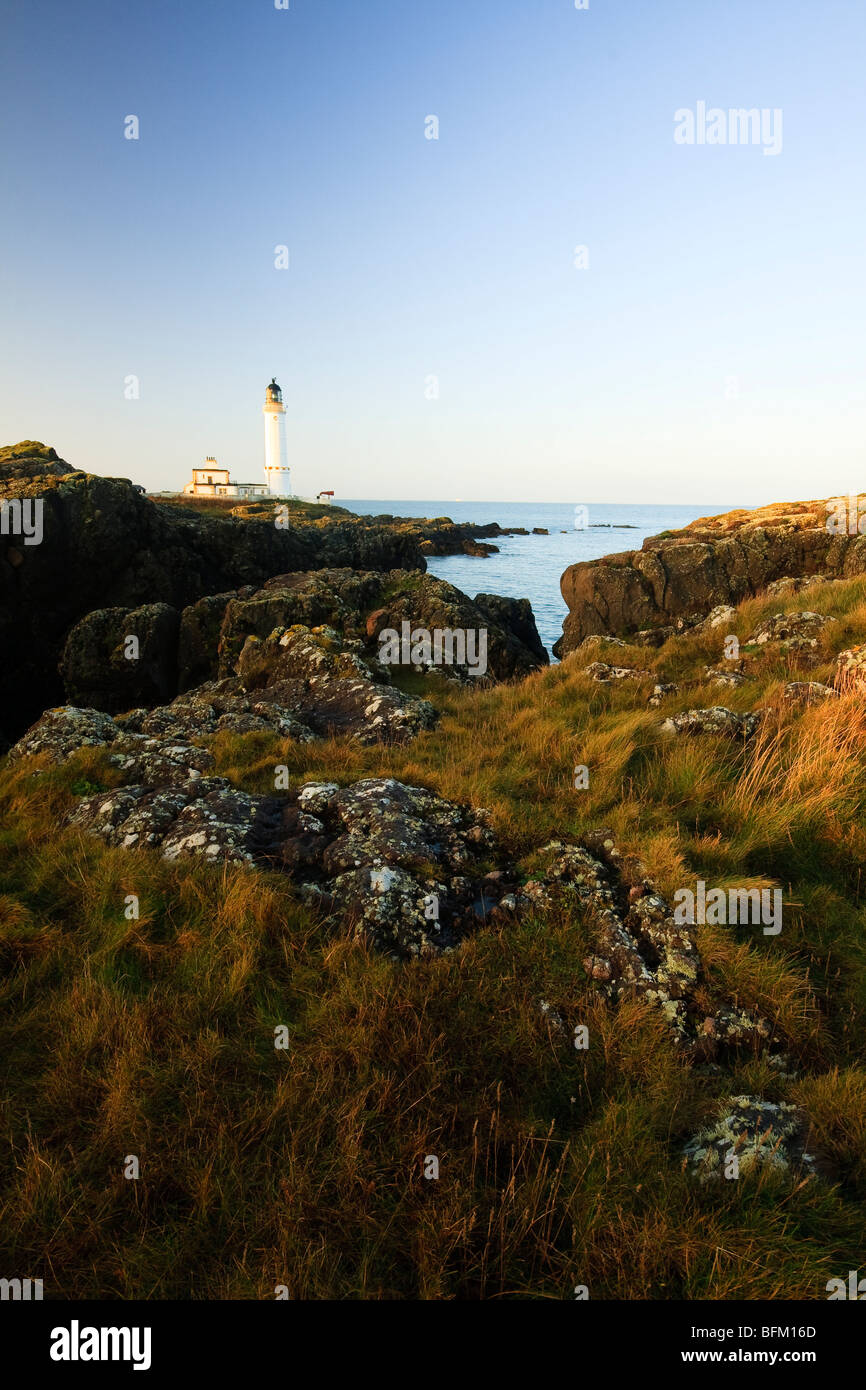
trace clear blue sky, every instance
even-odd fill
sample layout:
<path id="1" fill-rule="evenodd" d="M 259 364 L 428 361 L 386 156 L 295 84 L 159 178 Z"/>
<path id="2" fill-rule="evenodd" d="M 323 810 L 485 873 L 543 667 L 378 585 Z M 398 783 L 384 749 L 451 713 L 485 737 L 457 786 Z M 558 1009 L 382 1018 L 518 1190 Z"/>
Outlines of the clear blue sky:
<path id="1" fill-rule="evenodd" d="M 0 442 L 41 437 L 78 468 L 131 477 L 151 487 L 180 487 L 207 453 L 244 481 L 262 478 L 264 386 L 274 373 L 284 389 L 293 486 L 305 495 L 330 486 L 345 497 L 747 503 L 826 494 L 864 484 L 864 172 L 866 4 L 859 0 L 591 0 L 588 12 L 568 0 L 293 0 L 287 12 L 267 0 L 47 1 L 2 6 L 0 293 L 2 300 Z M 707 105 L 783 109 L 783 151 L 773 158 L 759 147 L 675 145 L 674 111 Z M 140 117 L 140 141 L 123 139 L 126 115 Z M 274 269 L 275 245 L 289 245 L 290 270 Z M 124 378 L 140 377 L 140 400 L 124 400 Z M 575 245 L 589 246 L 589 269 L 573 268 Z M 425 116 L 440 119 L 439 141 L 424 139 Z M 439 400 L 424 397 L 429 375 L 439 378 Z"/>

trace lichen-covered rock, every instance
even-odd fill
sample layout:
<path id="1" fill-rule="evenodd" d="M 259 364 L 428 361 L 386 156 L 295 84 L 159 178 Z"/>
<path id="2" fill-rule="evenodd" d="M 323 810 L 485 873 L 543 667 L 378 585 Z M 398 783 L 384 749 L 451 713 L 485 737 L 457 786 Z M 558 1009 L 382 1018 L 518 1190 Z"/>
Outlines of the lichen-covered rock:
<path id="1" fill-rule="evenodd" d="M 83 746 L 110 746 L 110 763 L 124 774 L 126 781 L 151 785 L 183 779 L 189 770 L 204 772 L 213 766 L 213 756 L 200 746 L 201 739 L 225 729 L 235 732 L 267 731 L 305 743 L 316 736 L 278 706 L 251 701 L 242 695 L 224 693 L 216 682 L 210 687 L 176 699 L 171 705 L 150 710 L 140 709 L 114 717 L 98 710 L 62 706 L 46 712 L 9 751 L 12 760 L 46 753 L 52 762 L 62 763 Z"/>
<path id="2" fill-rule="evenodd" d="M 737 620 L 737 610 L 728 603 L 714 606 L 707 616 L 695 626 L 695 631 L 708 631 L 720 628 L 730 628 Z"/>
<path id="3" fill-rule="evenodd" d="M 120 731 L 111 715 L 95 709 L 82 709 L 67 705 L 47 710 L 10 750 L 9 757 L 12 762 L 25 757 L 47 754 L 51 762 L 63 762 L 80 747 L 99 746 L 115 741 Z"/>
<path id="4" fill-rule="evenodd" d="M 242 687 L 262 703 L 279 705 L 304 725 L 321 735 L 350 735 L 357 743 L 404 742 L 435 725 L 438 715 L 431 704 L 385 683 L 388 674 L 345 642 L 328 626 L 311 629 L 298 625 L 286 630 L 278 628 L 264 641 L 248 638 L 237 664 Z"/>
<path id="5" fill-rule="evenodd" d="M 654 708 L 659 707 L 665 699 L 679 692 L 679 686 L 675 683 L 666 682 L 668 683 L 658 683 L 654 686 L 653 691 L 647 702 L 649 708 Z"/>
<path id="6" fill-rule="evenodd" d="M 839 692 L 835 689 L 819 682 L 811 681 L 796 681 L 786 683 L 783 690 L 783 698 L 786 702 L 794 704 L 814 704 L 829 698 L 838 698 Z"/>
<path id="7" fill-rule="evenodd" d="M 837 582 L 824 575 L 815 574 L 806 576 L 785 576 L 768 584 L 764 591 L 766 595 L 775 597 L 792 595 L 817 585 Z"/>
<path id="8" fill-rule="evenodd" d="M 623 640 L 602 634 L 594 634 L 587 635 L 571 655 L 572 659 L 576 662 L 581 658 L 599 650 L 611 647 L 624 648 L 630 645 Z"/>
<path id="9" fill-rule="evenodd" d="M 130 786 L 84 798 L 70 815 L 69 823 L 99 837 L 109 844 L 127 849 L 140 848 L 158 849 L 167 860 L 201 856 L 210 861 L 254 862 L 256 842 L 254 832 L 258 816 L 269 808 L 268 799 L 249 795 L 234 788 L 225 779 L 217 778 L 190 779 L 184 786 Z"/>
<path id="10" fill-rule="evenodd" d="M 757 712 L 745 714 L 739 714 L 725 707 L 717 706 L 708 708 L 696 708 L 671 716 L 660 725 L 663 733 L 678 735 L 722 734 L 734 738 L 749 739 L 756 733 L 761 721 L 761 714 Z"/>
<path id="11" fill-rule="evenodd" d="M 431 575 L 395 570 L 386 575 L 339 570 L 276 577 L 250 598 L 229 602 L 220 636 L 220 675 L 237 673 L 241 653 L 249 636 L 265 640 L 276 627 L 331 627 L 338 631 L 345 643 L 359 642 L 358 652 L 368 663 L 376 661 L 379 635 L 388 628 L 400 633 L 405 622 L 411 630 L 485 632 L 486 652 L 485 680 L 502 680 L 524 675 L 549 663 L 528 600 L 479 593 L 473 601 L 446 581 Z M 433 668 L 451 679 L 475 681 L 479 678 L 457 664 L 444 664 Z"/>
<path id="12" fill-rule="evenodd" d="M 760 622 L 747 640 L 748 644 L 764 645 L 768 643 L 779 643 L 783 650 L 793 650 L 805 648 L 813 649 L 817 647 L 819 635 L 824 627 L 837 621 L 831 617 L 806 610 L 801 612 L 778 613 Z"/>
<path id="13" fill-rule="evenodd" d="M 249 697 L 235 679 L 209 682 L 176 698 L 171 704 L 153 709 L 136 709 L 118 718 L 117 723 L 125 730 L 152 736 L 192 741 L 223 731 L 242 733 L 265 731 L 299 742 L 311 742 L 317 737 L 312 730 L 295 718 L 293 713 L 278 704 Z"/>
<path id="14" fill-rule="evenodd" d="M 711 683 L 720 687 L 737 688 L 750 678 L 737 664 L 729 667 L 715 667 L 709 666 L 705 667 L 705 677 Z"/>
<path id="15" fill-rule="evenodd" d="M 866 643 L 843 651 L 838 654 L 835 679 L 837 685 L 840 689 L 859 688 L 866 686 Z"/>
<path id="16" fill-rule="evenodd" d="M 585 835 L 585 846 L 570 846 L 554 841 L 546 848 L 553 856 L 539 885 L 547 902 L 557 893 L 591 911 L 598 927 L 594 953 L 583 961 L 588 976 L 613 1000 L 630 993 L 639 995 L 660 1009 L 676 1042 L 689 1055 L 699 1058 L 713 1057 L 721 1046 L 764 1044 L 772 1032 L 767 1021 L 747 1011 L 734 1009 L 722 999 L 713 1015 L 707 1016 L 699 1007 L 695 991 L 701 982 L 701 964 L 693 928 L 675 923 L 671 907 L 656 888 L 639 859 L 620 853 L 609 831 L 601 830 Z M 529 883 L 506 904 L 516 910 L 525 904 Z"/>
<path id="17" fill-rule="evenodd" d="M 620 667 L 601 662 L 593 662 L 584 669 L 584 674 L 588 676 L 594 681 L 600 683 L 608 683 L 626 680 L 645 680 L 653 678 L 653 673 L 647 670 L 628 667 Z"/>
<path id="18" fill-rule="evenodd" d="M 820 1176 L 820 1161 L 808 1146 L 809 1118 L 794 1105 L 783 1102 L 771 1102 L 754 1096 L 740 1095 L 725 1100 L 717 1118 L 687 1142 L 682 1152 L 689 1170 L 701 1183 L 724 1179 L 727 1166 L 741 1176 L 762 1167 L 769 1167 L 782 1172 L 796 1171 L 811 1177 Z M 731 1164 L 731 1156 L 736 1156 L 736 1165 Z"/>
<path id="19" fill-rule="evenodd" d="M 70 815 L 70 823 L 116 847 L 157 849 L 167 860 L 192 857 L 254 864 L 289 874 L 304 897 L 325 914 L 368 936 L 377 948 L 401 959 L 450 949 L 492 915 L 515 880 L 513 872 L 490 880 L 485 857 L 496 849 L 485 813 L 453 804 L 422 788 L 412 787 L 389 778 L 367 779 L 342 788 L 333 783 L 307 783 L 286 796 L 257 796 L 238 791 L 222 778 L 205 777 L 177 786 L 130 786 L 84 798 Z"/>

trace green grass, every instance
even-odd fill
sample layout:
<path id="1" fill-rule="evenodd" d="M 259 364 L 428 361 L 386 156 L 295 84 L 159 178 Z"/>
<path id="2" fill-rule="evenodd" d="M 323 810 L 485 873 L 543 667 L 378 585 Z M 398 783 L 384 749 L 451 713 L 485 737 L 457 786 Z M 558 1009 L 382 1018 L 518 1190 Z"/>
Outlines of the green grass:
<path id="1" fill-rule="evenodd" d="M 161 506 L 223 519 L 233 519 L 272 520 L 277 503 L 273 499 L 242 501 L 235 497 L 180 495 L 170 499 L 154 495 L 151 500 Z M 287 509 L 296 521 L 325 520 L 347 520 L 355 518 L 355 514 L 338 505 L 307 502 L 300 499 L 279 499 L 278 505 Z"/>
<path id="2" fill-rule="evenodd" d="M 708 686 L 702 666 L 720 663 L 723 635 L 677 638 L 658 651 L 617 649 L 616 661 L 653 668 L 653 679 L 695 682 L 656 711 L 645 708 L 652 681 L 603 688 L 584 677 L 577 658 L 511 686 L 465 691 L 431 679 L 422 686 L 443 712 L 440 727 L 403 748 L 358 748 L 343 740 L 297 746 L 263 734 L 214 738 L 219 773 L 251 791 L 272 791 L 275 764 L 287 764 L 294 780 L 391 775 L 489 809 L 499 840 L 527 871 L 544 842 L 609 824 L 622 847 L 639 852 L 665 893 L 700 876 L 721 884 L 780 884 L 790 905 L 777 939 L 744 928 L 702 927 L 698 937 L 709 985 L 768 1016 L 801 1074 L 789 1082 L 746 1049 L 722 1073 L 685 1064 L 656 1010 L 637 1000 L 608 1006 L 586 980 L 581 963 L 593 940 L 590 922 L 565 909 L 480 932 L 452 956 L 395 966 L 302 907 L 285 877 L 108 849 L 61 825 L 76 796 L 118 781 L 101 750 L 84 750 L 62 768 L 7 764 L 0 772 L 0 999 L 3 1081 L 0 1242 L 4 1272 L 45 1278 L 46 1297 L 269 1298 L 282 1282 L 296 1299 L 569 1299 L 579 1283 L 595 1298 L 662 1299 L 823 1298 L 826 1279 L 860 1266 L 866 1239 L 866 921 L 861 871 L 865 857 L 866 717 L 856 696 L 805 711 L 778 712 L 746 749 L 719 738 L 665 740 L 657 726 L 667 712 L 707 704 L 777 709 L 784 680 L 830 678 L 836 649 L 865 639 L 866 581 L 855 580 L 792 599 L 744 603 L 732 628 L 743 639 L 760 617 L 786 607 L 834 612 L 815 666 L 765 650 L 751 660 L 756 679 L 733 691 Z M 680 1148 L 724 1096 L 742 1091 L 802 1103 L 839 1178 L 830 1186 L 762 1173 L 703 1190 L 681 1169 Z M 578 1053 L 538 1011 L 544 997 L 571 1026 L 588 1025 L 590 1049 Z M 572 789 L 576 762 L 590 766 L 589 790 Z M 125 1155 L 140 1157 L 140 1180 L 122 1178 Z M 273 1049 L 275 1025 L 289 1026 L 289 1051 Z M 440 1159 L 439 1182 L 423 1179 L 426 1154 Z M 140 918 L 125 919 L 124 900 L 136 893 Z"/>

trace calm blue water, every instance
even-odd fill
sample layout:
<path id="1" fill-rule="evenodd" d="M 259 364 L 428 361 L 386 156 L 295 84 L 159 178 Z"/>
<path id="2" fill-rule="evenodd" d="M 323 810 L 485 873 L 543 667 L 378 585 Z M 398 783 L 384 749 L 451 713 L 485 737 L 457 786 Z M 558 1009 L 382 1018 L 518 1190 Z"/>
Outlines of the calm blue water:
<path id="1" fill-rule="evenodd" d="M 409 517 L 447 516 L 456 522 L 498 523 L 502 526 L 547 527 L 550 535 L 491 538 L 490 543 L 498 545 L 501 553 L 483 559 L 464 555 L 440 558 L 428 557 L 428 570 L 472 596 L 481 591 L 530 600 L 542 640 L 549 650 L 560 635 L 567 610 L 559 589 L 559 579 L 568 564 L 640 547 L 645 537 L 681 527 L 698 517 L 726 512 L 739 504 L 720 506 L 593 504 L 588 507 L 588 529 L 575 529 L 575 504 L 430 501 L 367 501 L 338 498 L 334 501 L 358 513 L 372 515 L 383 513 Z"/>

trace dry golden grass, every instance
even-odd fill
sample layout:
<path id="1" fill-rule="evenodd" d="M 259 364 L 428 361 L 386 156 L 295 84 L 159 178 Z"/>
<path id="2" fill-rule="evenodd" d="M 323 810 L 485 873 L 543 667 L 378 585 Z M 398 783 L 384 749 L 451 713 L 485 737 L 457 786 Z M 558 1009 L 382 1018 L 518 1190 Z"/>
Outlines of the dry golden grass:
<path id="1" fill-rule="evenodd" d="M 0 997 L 4 1105 L 0 1114 L 0 1245 L 5 1269 L 45 1278 L 46 1293 L 83 1297 L 267 1298 L 283 1282 L 295 1298 L 414 1299 L 568 1298 L 584 1283 L 594 1298 L 711 1299 L 820 1297 L 827 1279 L 862 1260 L 866 1187 L 866 935 L 861 897 L 866 714 L 855 692 L 808 710 L 783 709 L 778 694 L 785 679 L 831 677 L 833 651 L 866 633 L 863 580 L 742 606 L 734 627 L 743 639 L 762 615 L 794 606 L 831 610 L 838 618 L 814 665 L 765 650 L 751 658 L 754 680 L 732 692 L 708 686 L 702 667 L 719 662 L 721 638 L 693 637 L 621 657 L 688 684 L 661 712 L 645 709 L 646 685 L 597 686 L 572 661 L 513 686 L 469 692 L 433 685 L 442 724 L 405 748 L 358 748 L 336 741 L 302 746 L 259 735 L 214 740 L 220 772 L 250 790 L 272 791 L 275 764 L 286 763 L 294 780 L 392 775 L 489 809 L 504 846 L 528 868 L 539 845 L 608 824 L 624 848 L 639 852 L 665 892 L 695 881 L 783 888 L 786 925 L 777 939 L 743 928 L 702 927 L 700 941 L 708 987 L 766 1015 L 801 1076 L 792 1083 L 750 1049 L 716 1074 L 683 1063 L 657 1011 L 636 1000 L 612 1008 L 589 986 L 581 966 L 593 929 L 578 913 L 555 912 L 475 935 L 454 956 L 397 967 L 308 913 L 281 876 L 109 850 L 61 825 L 76 795 L 116 779 L 99 750 L 84 750 L 65 768 L 0 768 Z M 681 1171 L 680 1146 L 724 1096 L 744 1092 L 802 1103 L 840 1181 L 802 1186 L 767 1171 L 706 1191 Z M 720 738 L 666 739 L 657 728 L 667 711 L 708 702 L 771 709 L 762 730 L 746 748 Z M 586 1053 L 570 1048 L 538 1009 L 541 998 L 591 1033 Z M 126 921 L 122 903 L 129 892 L 140 896 L 140 919 Z M 123 1179 L 125 1155 L 141 1158 L 140 1180 Z M 573 789 L 576 763 L 590 767 L 589 790 Z M 426 1154 L 440 1159 L 439 1182 L 423 1179 Z M 289 1052 L 273 1049 L 276 1024 L 289 1027 Z"/>

